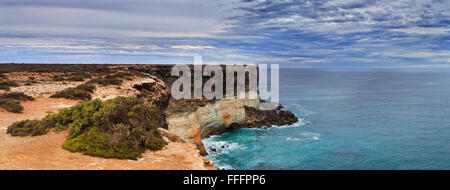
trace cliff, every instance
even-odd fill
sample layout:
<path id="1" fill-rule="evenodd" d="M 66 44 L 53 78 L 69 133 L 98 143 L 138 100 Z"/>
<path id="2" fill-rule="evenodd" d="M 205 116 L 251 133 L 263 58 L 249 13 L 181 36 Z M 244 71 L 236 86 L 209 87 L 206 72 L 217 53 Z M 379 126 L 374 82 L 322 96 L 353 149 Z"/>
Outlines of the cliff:
<path id="1" fill-rule="evenodd" d="M 219 99 L 209 100 L 205 99 L 177 100 L 171 97 L 169 89 L 173 82 L 177 78 L 170 76 L 170 71 L 171 67 L 163 66 L 146 66 L 143 65 L 132 68 L 142 72 L 148 73 L 159 78 L 155 84 L 143 84 L 136 87 L 141 91 L 141 97 L 152 97 L 151 103 L 158 105 L 163 113 L 165 120 L 165 124 L 164 128 L 180 137 L 187 142 L 196 144 L 202 155 L 207 154 L 201 139 L 211 136 L 224 133 L 228 131 L 247 127 L 251 128 L 276 125 L 287 125 L 299 121 L 292 112 L 284 109 L 280 104 L 276 110 L 260 110 L 260 103 L 262 102 L 259 98 L 253 99 Z M 203 77 L 203 83 L 209 79 L 208 77 Z M 248 80 L 246 80 L 246 86 L 248 89 Z M 157 89 L 152 87 L 158 86 Z"/>
<path id="2" fill-rule="evenodd" d="M 153 104 L 159 116 L 157 120 L 160 125 L 159 133 L 167 140 L 168 144 L 164 150 L 153 152 L 148 150 L 142 159 L 147 161 L 147 155 L 153 155 L 148 158 L 159 160 L 170 155 L 177 159 L 172 160 L 192 163 L 192 167 L 187 167 L 171 165 L 169 160 L 163 162 L 159 169 L 170 168 L 201 168 L 214 169 L 210 160 L 201 158 L 198 153 L 206 154 L 202 139 L 229 131 L 247 127 L 257 127 L 292 124 L 298 120 L 293 113 L 280 106 L 275 110 L 263 110 L 259 109 L 261 101 L 259 98 L 251 99 L 216 99 L 212 100 L 204 99 L 176 100 L 172 98 L 170 90 L 172 83 L 178 78 L 171 76 L 172 65 L 86 65 L 6 64 L 0 66 L 0 72 L 6 77 L 17 82 L 19 85 L 9 90 L 13 92 L 23 92 L 36 98 L 35 102 L 21 102 L 25 108 L 22 114 L 7 113 L 0 109 L 0 130 L 5 130 L 7 126 L 16 121 L 28 119 L 39 119 L 45 116 L 47 111 L 56 111 L 60 108 L 74 105 L 80 102 L 75 100 L 57 99 L 49 99 L 50 95 L 56 92 L 107 76 L 113 76 L 123 81 L 116 85 L 106 85 L 96 84 L 97 90 L 92 93 L 92 98 L 98 98 L 104 100 L 110 99 L 120 96 L 137 96 L 149 104 Z M 44 142 L 53 142 L 52 147 L 45 144 L 40 144 L 33 148 L 37 150 L 56 151 L 58 155 L 65 155 L 47 159 L 63 163 L 59 169 L 66 168 L 71 165 L 71 161 L 64 158 L 70 157 L 70 153 L 63 150 L 58 143 L 54 143 L 54 137 L 61 141 L 66 135 L 57 135 L 51 133 L 38 138 L 48 139 Z M 41 154 L 28 151 L 22 151 L 24 158 L 16 163 L 10 162 L 8 168 L 22 168 L 20 164 L 29 163 L 31 168 L 41 168 L 41 161 L 29 159 Z M 28 144 L 21 148 L 11 142 L 22 141 L 17 137 L 8 137 L 2 132 L 0 137 L 8 138 L 4 145 L 9 151 L 0 153 L 2 156 L 8 155 L 15 157 L 20 153 L 16 151 L 25 148 Z M 26 142 L 34 142 L 36 137 L 23 137 Z M 92 159 L 84 155 L 79 158 L 99 161 L 103 160 L 97 157 Z M 120 164 L 113 167 L 101 167 L 120 169 Z M 137 167 L 141 167 L 140 160 L 135 163 Z M 210 77 L 203 77 L 203 82 L 207 81 Z M 119 161 L 113 160 L 108 162 L 114 164 Z M 82 80 L 71 80 L 79 76 Z M 245 86 L 249 88 L 247 80 Z M 0 90 L 0 94 L 7 91 Z M 51 169 L 58 169 L 56 165 Z M 36 111 L 31 114 L 30 110 Z M 59 103 L 68 103 L 63 105 Z M 182 149 L 186 151 L 178 151 Z"/>

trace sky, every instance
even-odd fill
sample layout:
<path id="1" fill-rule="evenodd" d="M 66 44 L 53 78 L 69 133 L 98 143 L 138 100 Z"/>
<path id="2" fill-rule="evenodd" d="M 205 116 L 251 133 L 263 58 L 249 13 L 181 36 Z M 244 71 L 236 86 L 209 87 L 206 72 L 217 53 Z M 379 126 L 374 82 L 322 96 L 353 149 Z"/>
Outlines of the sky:
<path id="1" fill-rule="evenodd" d="M 282 0 L 276 1 L 258 0 L 70 0 L 0 0 L 0 63 L 73 63 L 166 64 L 193 63 L 193 56 L 203 56 L 203 62 L 207 64 L 278 64 L 282 67 L 315 68 L 450 68 L 450 0 Z"/>

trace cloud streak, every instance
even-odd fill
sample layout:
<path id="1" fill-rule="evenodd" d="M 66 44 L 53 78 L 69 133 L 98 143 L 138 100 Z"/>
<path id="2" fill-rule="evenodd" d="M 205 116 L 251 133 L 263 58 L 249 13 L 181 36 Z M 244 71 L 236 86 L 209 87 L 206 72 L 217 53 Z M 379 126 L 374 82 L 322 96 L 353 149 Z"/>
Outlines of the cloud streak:
<path id="1" fill-rule="evenodd" d="M 70 63 L 78 62 L 95 63 L 191 63 L 194 55 L 203 55 L 205 62 L 224 63 L 278 63 L 285 67 L 391 67 L 393 63 L 398 67 L 416 67 L 420 65 L 442 66 L 448 64 L 450 47 L 450 2 L 441 0 L 397 0 L 342 0 L 336 1 L 314 0 L 290 0 L 280 1 L 258 0 L 227 0 L 215 2 L 204 0 L 147 1 L 139 0 L 130 0 L 126 2 L 114 0 L 74 1 L 44 0 L 40 1 L 28 0 L 2 0 L 0 6 L 0 62 L 47 62 Z"/>

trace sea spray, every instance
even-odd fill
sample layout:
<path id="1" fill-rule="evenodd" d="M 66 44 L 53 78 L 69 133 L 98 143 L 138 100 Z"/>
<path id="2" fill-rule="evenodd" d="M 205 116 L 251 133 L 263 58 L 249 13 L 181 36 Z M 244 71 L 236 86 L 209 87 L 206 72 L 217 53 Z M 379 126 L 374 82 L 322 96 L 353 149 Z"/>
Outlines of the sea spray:
<path id="1" fill-rule="evenodd" d="M 216 166 L 222 169 L 240 169 L 243 167 L 235 167 L 231 166 L 237 163 L 229 159 L 235 157 L 232 155 L 246 154 L 246 152 L 258 151 L 261 146 L 253 144 L 256 142 L 260 142 L 262 139 L 261 135 L 264 135 L 264 133 L 269 133 L 273 130 L 280 130 L 294 128 L 298 128 L 303 126 L 310 122 L 303 119 L 299 119 L 299 122 L 289 125 L 279 126 L 275 126 L 259 128 L 246 128 L 233 131 L 220 135 L 213 135 L 208 138 L 201 140 L 205 146 L 208 153 L 207 157 L 214 161 L 215 165 Z M 245 165 L 245 160 L 237 164 Z M 309 138 L 317 138 L 315 137 L 306 137 Z"/>

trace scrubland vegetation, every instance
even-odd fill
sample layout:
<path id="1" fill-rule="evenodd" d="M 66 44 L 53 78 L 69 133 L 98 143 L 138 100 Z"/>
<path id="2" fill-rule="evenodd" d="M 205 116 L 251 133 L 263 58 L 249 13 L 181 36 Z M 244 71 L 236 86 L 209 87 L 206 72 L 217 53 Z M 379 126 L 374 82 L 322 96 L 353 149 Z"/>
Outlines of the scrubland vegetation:
<path id="1" fill-rule="evenodd" d="M 95 83 L 99 84 L 103 86 L 116 85 L 121 85 L 123 82 L 123 80 L 119 79 L 119 76 L 115 75 L 108 75 L 101 78 L 97 78 L 89 81 L 88 83 Z"/>
<path id="2" fill-rule="evenodd" d="M 22 92 L 10 92 L 8 93 L 0 94 L 0 99 L 12 99 L 26 101 L 31 101 L 36 100 L 31 96 L 27 95 Z"/>
<path id="3" fill-rule="evenodd" d="M 167 144 L 156 130 L 159 127 L 163 126 L 164 120 L 158 108 L 147 104 L 138 97 L 119 97 L 103 101 L 98 99 L 92 100 L 92 93 L 96 90 L 96 86 L 122 85 L 123 80 L 132 80 L 133 76 L 143 75 L 140 71 L 123 68 L 108 67 L 108 65 L 84 65 L 10 64 L 0 65 L 1 72 L 35 72 L 52 73 L 49 80 L 60 81 L 64 84 L 68 81 L 82 81 L 89 80 L 86 83 L 59 91 L 50 96 L 50 98 L 60 98 L 85 100 L 79 104 L 70 108 L 63 109 L 56 113 L 50 113 L 40 120 L 25 120 L 13 123 L 7 128 L 7 133 L 13 136 L 34 136 L 46 134 L 50 131 L 68 131 L 68 135 L 61 147 L 72 152 L 80 152 L 84 154 L 108 158 L 131 159 L 137 159 L 145 150 L 160 150 Z M 18 101 L 34 100 L 34 98 L 25 94 L 9 93 L 0 96 L 1 107 L 9 111 L 21 112 L 23 108 Z M 2 74 L 0 78 L 0 87 L 9 89 L 10 86 L 19 86 L 16 82 L 9 80 Z M 37 79 L 44 81 L 45 79 L 29 77 L 24 85 L 30 85 Z"/>
<path id="4" fill-rule="evenodd" d="M 22 92 L 12 92 L 8 93 L 0 94 L 0 107 L 4 109 L 9 112 L 18 113 L 22 112 L 24 108 L 23 107 L 18 100 L 25 101 L 32 101 L 35 99 L 32 97 L 27 95 Z"/>
<path id="5" fill-rule="evenodd" d="M 12 80 L 4 79 L 0 79 L 0 90 L 10 90 L 10 87 L 15 87 L 19 86 L 18 83 Z"/>
<path id="6" fill-rule="evenodd" d="M 81 152 L 88 155 L 110 158 L 133 159 L 137 159 L 146 149 L 155 150 L 161 150 L 166 144 L 156 130 L 160 126 L 162 120 L 152 105 L 146 105 L 136 97 L 118 97 L 113 99 L 102 101 L 98 99 L 87 101 L 73 107 L 61 110 L 58 114 L 50 114 L 41 120 L 26 120 L 15 123 L 8 127 L 7 132 L 13 136 L 33 136 L 45 134 L 51 129 L 59 131 L 68 129 L 69 133 L 66 140 L 63 144 L 63 148 L 73 152 Z"/>
<path id="7" fill-rule="evenodd" d="M 24 108 L 20 104 L 20 102 L 12 100 L 13 99 L 0 99 L 0 107 L 4 109 L 9 112 L 18 113 L 22 112 Z"/>
<path id="8" fill-rule="evenodd" d="M 92 99 L 92 95 L 90 94 L 94 92 L 96 88 L 95 85 L 91 84 L 82 84 L 73 88 L 69 88 L 61 91 L 59 91 L 49 97 L 52 98 L 60 98 L 73 99 L 86 100 L 90 100 Z"/>

